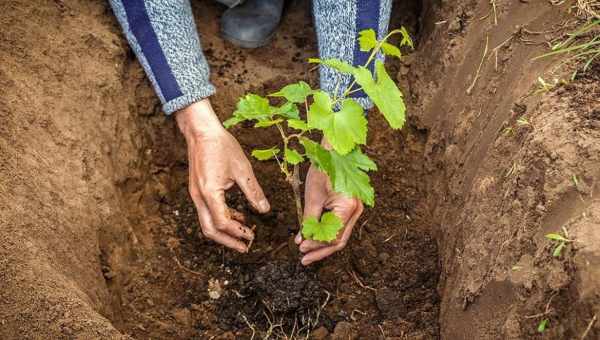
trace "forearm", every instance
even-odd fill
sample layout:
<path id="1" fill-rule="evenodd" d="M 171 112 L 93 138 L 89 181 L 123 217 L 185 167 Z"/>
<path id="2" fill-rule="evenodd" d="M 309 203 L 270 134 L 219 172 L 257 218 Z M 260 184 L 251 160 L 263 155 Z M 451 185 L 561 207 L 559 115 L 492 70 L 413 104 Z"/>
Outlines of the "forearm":
<path id="1" fill-rule="evenodd" d="M 209 68 L 202 51 L 189 0 L 110 0 L 110 3 L 131 47 L 142 65 L 163 105 L 164 112 L 170 114 L 213 94 L 215 90 L 209 79 Z"/>
<path id="2" fill-rule="evenodd" d="M 380 40 L 387 33 L 391 9 L 391 0 L 353 0 L 349 1 L 329 0 L 314 0 L 313 5 L 320 57 L 322 59 L 335 58 L 343 60 L 355 66 L 365 65 L 370 53 L 360 51 L 358 40 L 358 32 L 367 29 L 374 29 Z M 325 66 L 320 66 L 320 78 L 321 88 L 333 95 L 337 88 L 339 96 L 351 83 L 353 78 L 349 75 L 345 75 Z M 361 90 L 351 94 L 364 108 L 370 108 L 372 104 Z M 383 56 L 380 52 L 376 58 L 383 60 Z M 336 87 L 339 81 L 341 86 Z"/>

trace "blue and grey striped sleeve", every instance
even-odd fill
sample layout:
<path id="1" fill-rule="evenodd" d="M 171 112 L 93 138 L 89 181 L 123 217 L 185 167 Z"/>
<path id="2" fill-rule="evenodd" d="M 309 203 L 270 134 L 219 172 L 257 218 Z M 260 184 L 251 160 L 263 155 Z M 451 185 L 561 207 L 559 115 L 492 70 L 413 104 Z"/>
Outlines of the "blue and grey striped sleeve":
<path id="1" fill-rule="evenodd" d="M 131 47 L 137 56 L 163 105 L 164 112 L 170 114 L 195 102 L 212 95 L 215 91 L 214 87 L 209 80 L 209 68 L 202 51 L 189 0 L 109 0 L 116 16 L 123 29 Z"/>
<path id="2" fill-rule="evenodd" d="M 332 0 L 313 0 L 313 7 L 320 55 L 320 59 L 337 58 L 356 66 L 365 65 L 370 53 L 360 51 L 358 40 L 358 32 L 370 28 L 376 30 L 379 40 L 387 34 L 391 10 L 392 0 L 350 0 L 346 1 Z M 320 66 L 320 87 L 331 94 L 336 90 L 337 81 L 341 81 L 338 91 L 338 95 L 352 83 L 352 76 L 342 74 L 330 68 Z M 371 108 L 373 104 L 362 90 L 350 94 L 365 108 Z M 384 56 L 380 53 L 376 58 L 383 60 Z"/>

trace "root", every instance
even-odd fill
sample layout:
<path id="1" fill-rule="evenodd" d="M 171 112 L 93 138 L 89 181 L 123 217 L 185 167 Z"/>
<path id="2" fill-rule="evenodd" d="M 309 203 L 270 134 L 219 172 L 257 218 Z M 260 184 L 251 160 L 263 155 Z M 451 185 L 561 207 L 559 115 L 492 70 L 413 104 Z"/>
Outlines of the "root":
<path id="1" fill-rule="evenodd" d="M 478 67 L 472 83 L 470 87 L 466 90 L 467 95 L 471 95 L 472 91 L 475 86 L 478 79 L 480 75 L 481 69 L 486 59 L 487 54 L 488 52 L 489 40 L 489 36 L 486 36 L 486 42 L 483 54 L 480 63 Z"/>
<path id="2" fill-rule="evenodd" d="M 584 340 L 587 336 L 591 329 L 597 318 L 597 315 L 594 315 L 594 316 L 588 325 L 586 329 L 582 335 L 581 340 Z"/>

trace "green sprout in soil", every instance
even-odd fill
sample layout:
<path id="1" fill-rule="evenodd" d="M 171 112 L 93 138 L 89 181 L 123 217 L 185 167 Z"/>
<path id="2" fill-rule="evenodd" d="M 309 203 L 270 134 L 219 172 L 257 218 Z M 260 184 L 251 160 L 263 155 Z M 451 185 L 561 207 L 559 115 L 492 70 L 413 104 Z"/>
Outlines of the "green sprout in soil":
<path id="1" fill-rule="evenodd" d="M 596 18 L 588 21 L 574 32 L 568 34 L 568 38 L 553 45 L 551 51 L 535 58 L 534 60 L 551 56 L 560 55 L 570 55 L 560 63 L 561 65 L 573 60 L 579 64 L 583 64 L 582 71 L 586 72 L 594 60 L 600 57 L 600 19 Z M 577 70 L 573 73 L 572 80 L 577 74 Z"/>
<path id="2" fill-rule="evenodd" d="M 546 329 L 547 328 L 549 323 L 549 319 L 542 319 L 538 325 L 537 330 L 539 333 L 543 333 Z"/>
<path id="3" fill-rule="evenodd" d="M 371 29 L 361 31 L 358 38 L 361 51 L 371 53 L 365 65 L 353 66 L 339 59 L 309 59 L 309 63 L 317 63 L 353 77 L 353 81 L 340 94 L 341 79 L 337 84 L 333 96 L 320 89 L 314 89 L 302 81 L 284 86 L 280 90 L 265 97 L 249 93 L 238 101 L 236 112 L 223 124 L 228 128 L 244 121 L 255 121 L 254 128 L 276 128 L 281 138 L 280 145 L 252 150 L 252 156 L 259 160 L 276 160 L 286 180 L 292 186 L 298 220 L 305 238 L 319 241 L 330 242 L 336 239 L 338 232 L 343 226 L 342 220 L 331 212 L 327 212 L 318 220 L 312 216 L 303 220 L 300 189 L 299 166 L 307 160 L 328 176 L 335 191 L 359 199 L 369 206 L 374 206 L 374 190 L 370 183 L 368 172 L 377 170 L 377 166 L 360 148 L 367 143 L 367 121 L 360 104 L 349 96 L 361 90 L 369 97 L 393 129 L 401 129 L 405 122 L 405 105 L 402 93 L 387 72 L 383 62 L 375 57 L 380 52 L 388 56 L 401 57 L 400 47 L 414 47 L 406 29 L 402 27 L 389 33 L 381 40 L 377 39 L 375 31 Z M 322 134 L 331 147 L 325 147 L 311 138 L 316 133 Z M 387 39 L 396 34 L 402 35 L 399 47 L 389 43 Z M 272 105 L 270 98 L 277 98 L 280 105 Z M 304 108 L 306 119 L 302 118 L 299 106 Z M 374 66 L 374 77 L 368 68 Z"/>
<path id="4" fill-rule="evenodd" d="M 563 233 L 562 235 L 558 233 L 550 233 L 544 236 L 548 239 L 554 242 L 553 256 L 556 257 L 560 257 L 564 248 L 565 248 L 567 244 L 568 244 L 574 241 L 570 239 L 569 238 L 568 234 L 567 229 L 563 228 Z"/>

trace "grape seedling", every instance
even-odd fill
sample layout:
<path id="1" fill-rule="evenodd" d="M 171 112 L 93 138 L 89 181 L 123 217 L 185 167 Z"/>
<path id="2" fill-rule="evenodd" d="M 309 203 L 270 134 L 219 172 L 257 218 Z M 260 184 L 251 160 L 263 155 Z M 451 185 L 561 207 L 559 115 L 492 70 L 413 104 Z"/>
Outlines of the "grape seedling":
<path id="1" fill-rule="evenodd" d="M 302 219 L 302 207 L 300 190 L 299 165 L 307 160 L 328 176 L 335 191 L 358 199 L 370 206 L 374 206 L 374 191 L 367 172 L 377 170 L 377 166 L 360 148 L 367 143 L 368 123 L 360 104 L 349 95 L 362 90 L 371 99 L 393 129 L 400 129 L 404 125 L 406 109 L 401 91 L 388 74 L 382 61 L 375 57 L 380 53 L 400 58 L 402 54 L 400 48 L 404 46 L 413 47 L 413 43 L 406 30 L 402 28 L 392 31 L 379 41 L 373 29 L 361 31 L 358 38 L 361 51 L 371 53 L 365 65 L 355 66 L 338 59 L 309 59 L 309 63 L 316 63 L 333 69 L 343 74 L 351 75 L 353 79 L 345 89 L 330 94 L 320 89 L 313 89 L 304 81 L 284 86 L 278 91 L 265 97 L 254 94 L 248 94 L 239 100 L 232 117 L 223 123 L 227 128 L 244 121 L 254 121 L 254 128 L 277 128 L 283 142 L 279 145 L 252 151 L 252 156 L 259 160 L 275 159 L 286 179 L 292 187 L 295 199 L 298 220 L 304 238 L 327 242 L 335 240 L 344 223 L 331 212 L 324 213 L 319 221 L 313 217 Z M 310 138 L 316 132 L 321 133 L 331 147 L 326 147 Z M 396 34 L 402 35 L 399 47 L 389 43 L 387 39 Z M 279 105 L 272 105 L 271 98 L 279 98 Z M 306 119 L 302 118 L 299 106 L 303 108 Z M 341 89 L 341 79 L 335 89 Z M 374 74 L 369 70 L 371 66 L 374 70 Z"/>

